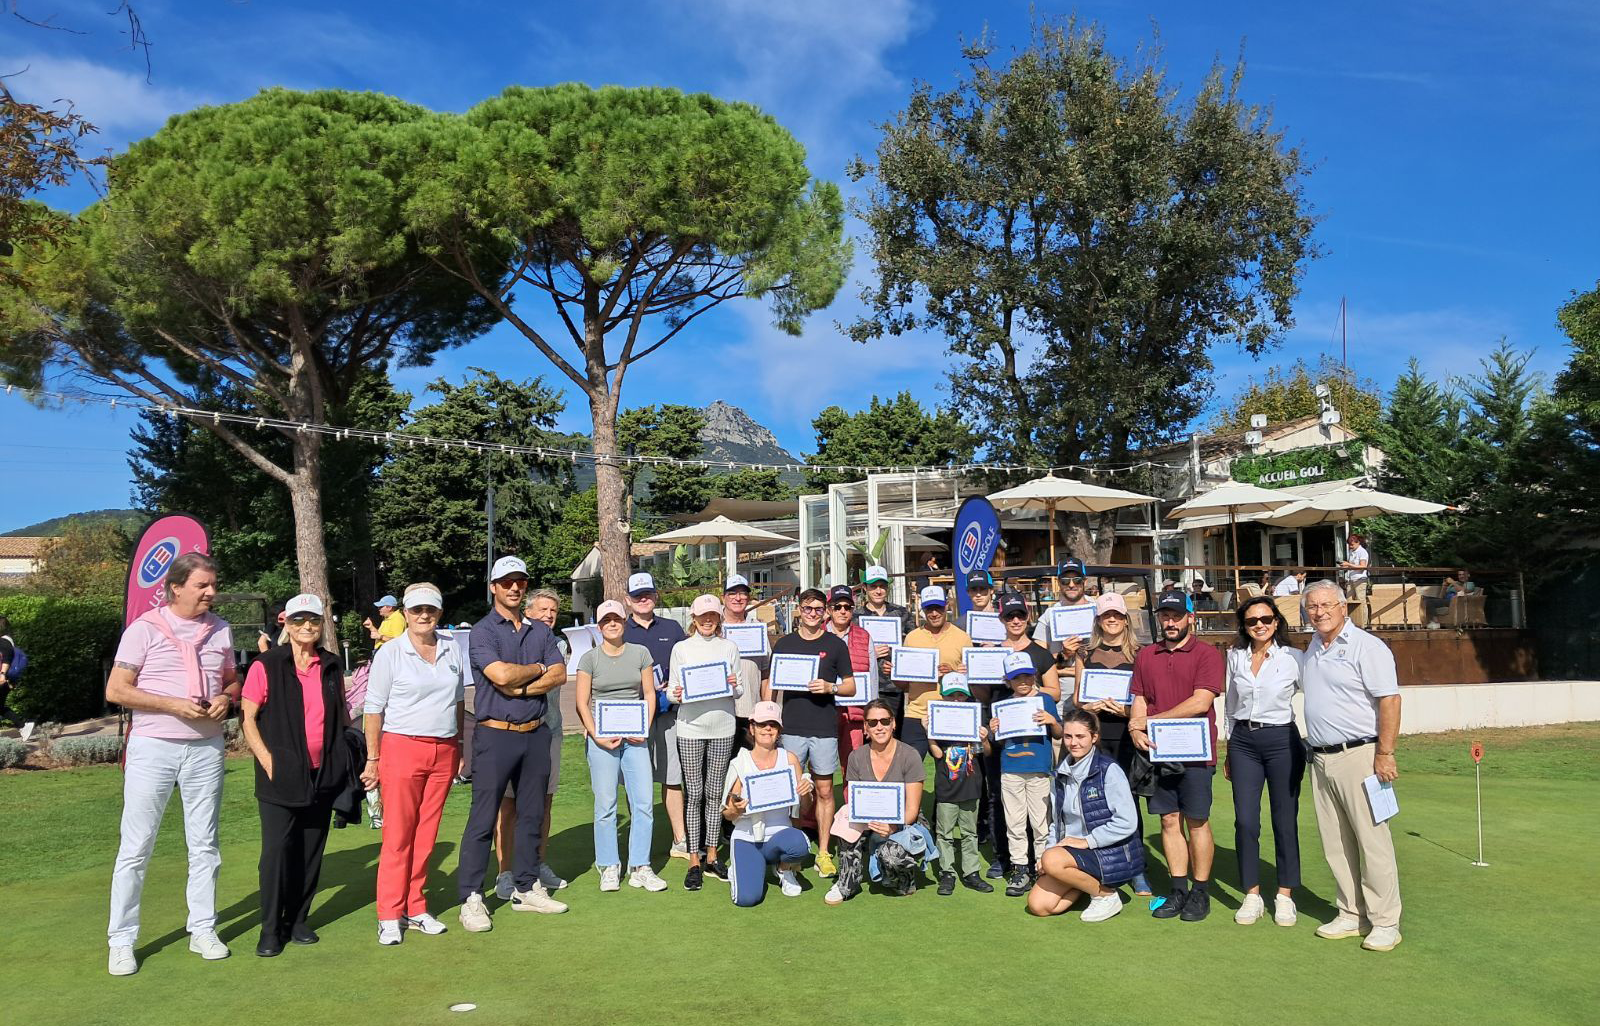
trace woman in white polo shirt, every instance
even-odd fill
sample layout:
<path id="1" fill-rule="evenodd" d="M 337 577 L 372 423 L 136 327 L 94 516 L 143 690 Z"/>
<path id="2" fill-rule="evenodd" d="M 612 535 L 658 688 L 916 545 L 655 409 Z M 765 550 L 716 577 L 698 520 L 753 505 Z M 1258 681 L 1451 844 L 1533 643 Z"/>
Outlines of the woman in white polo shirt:
<path id="1" fill-rule="evenodd" d="M 373 660 L 363 709 L 368 758 L 361 777 L 366 788 L 380 787 L 385 811 L 377 877 L 378 940 L 381 945 L 401 944 L 404 928 L 432 935 L 443 933 L 446 927 L 428 912 L 424 895 L 427 871 L 449 787 L 460 765 L 467 661 L 450 632 L 437 630 L 443 601 L 438 587 L 426 582 L 410 585 L 403 594 L 405 632 L 377 650 Z"/>
<path id="2" fill-rule="evenodd" d="M 1257 596 L 1237 607 L 1238 636 L 1228 653 L 1225 707 L 1229 733 L 1225 770 L 1232 785 L 1237 860 L 1245 896 L 1234 920 L 1241 925 L 1251 925 L 1265 913 L 1259 878 L 1259 853 L 1262 789 L 1268 791 L 1276 856 L 1277 893 L 1273 920 L 1280 926 L 1294 926 L 1297 916 L 1292 891 L 1301 884 L 1297 822 L 1299 794 L 1306 764 L 1305 745 L 1293 720 L 1292 697 L 1301 687 L 1301 652 L 1289 643 L 1286 628 L 1271 597 Z"/>

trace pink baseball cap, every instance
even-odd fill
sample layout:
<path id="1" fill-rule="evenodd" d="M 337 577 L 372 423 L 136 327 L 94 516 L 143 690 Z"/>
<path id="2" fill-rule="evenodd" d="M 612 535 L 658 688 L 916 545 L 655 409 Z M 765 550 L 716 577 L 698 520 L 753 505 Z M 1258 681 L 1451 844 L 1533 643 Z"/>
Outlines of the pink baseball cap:
<path id="1" fill-rule="evenodd" d="M 1124 617 L 1128 616 L 1128 609 L 1124 598 L 1121 594 L 1113 592 L 1107 592 L 1100 595 L 1096 600 L 1096 617 L 1112 611 L 1121 613 Z"/>
<path id="2" fill-rule="evenodd" d="M 706 613 L 714 613 L 721 617 L 724 612 L 723 604 L 718 598 L 710 594 L 703 594 L 695 598 L 691 606 L 691 617 L 697 617 Z"/>
<path id="3" fill-rule="evenodd" d="M 601 623 L 608 615 L 615 615 L 626 620 L 627 613 L 621 602 L 614 600 L 608 600 L 601 603 L 596 612 L 596 624 Z"/>
<path id="4" fill-rule="evenodd" d="M 778 703 L 769 701 L 757 703 L 753 708 L 748 721 L 754 723 L 765 722 L 776 723 L 782 727 L 782 715 L 781 708 Z"/>

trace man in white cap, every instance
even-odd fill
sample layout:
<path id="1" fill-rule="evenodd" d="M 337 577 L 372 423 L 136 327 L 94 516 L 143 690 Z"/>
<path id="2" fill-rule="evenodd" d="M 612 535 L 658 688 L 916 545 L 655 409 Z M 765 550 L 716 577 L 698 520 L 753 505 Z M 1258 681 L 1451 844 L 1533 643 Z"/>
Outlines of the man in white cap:
<path id="1" fill-rule="evenodd" d="M 400 602 L 393 594 L 384 596 L 375 602 L 374 606 L 377 610 L 379 621 L 375 626 L 370 618 L 366 622 L 370 637 L 373 641 L 375 651 L 387 642 L 398 637 L 406 631 L 404 618 L 399 609 Z"/>
<path id="2" fill-rule="evenodd" d="M 650 652 L 654 665 L 657 692 L 665 691 L 672 647 L 686 638 L 683 629 L 676 621 L 654 615 L 659 596 L 652 575 L 642 572 L 630 576 L 627 587 L 630 615 L 624 626 L 624 642 L 643 646 Z M 656 782 L 662 786 L 662 799 L 673 835 L 669 856 L 688 860 L 682 771 L 678 753 L 676 731 L 676 706 L 658 701 L 658 710 L 652 722 L 650 744 L 653 770 Z"/>
<path id="3" fill-rule="evenodd" d="M 919 596 L 925 625 L 910 632 L 904 639 L 904 646 L 936 649 L 939 653 L 937 675 L 941 678 L 949 672 L 965 672 L 964 649 L 973 645 L 970 635 L 949 621 L 947 614 L 947 596 L 944 588 L 930 584 L 922 589 Z M 928 715 L 928 704 L 938 690 L 937 682 L 898 682 L 906 693 L 905 713 L 901 726 L 901 740 L 925 757 L 929 752 L 929 741 L 924 723 Z"/>
<path id="4" fill-rule="evenodd" d="M 550 763 L 550 730 L 546 724 L 547 694 L 566 681 L 566 668 L 550 627 L 524 616 L 523 602 L 528 580 L 525 563 L 514 555 L 499 558 L 491 569 L 492 610 L 469 631 L 469 657 L 476 689 L 471 809 L 460 847 L 458 889 L 463 903 L 459 918 L 467 932 L 487 932 L 493 925 L 481 891 L 501 801 L 509 783 L 517 806 L 512 910 L 548 913 L 566 912 L 568 906 L 552 898 L 540 880 L 540 855 Z"/>
<path id="5" fill-rule="evenodd" d="M 863 576 L 862 585 L 863 603 L 856 616 L 898 616 L 902 622 L 901 634 L 902 640 L 916 628 L 915 618 L 908 608 L 889 600 L 889 573 L 882 565 L 867 566 Z M 903 723 L 904 693 L 890 678 L 890 646 L 876 645 L 874 654 L 878 662 L 878 696 L 891 705 L 897 723 Z"/>

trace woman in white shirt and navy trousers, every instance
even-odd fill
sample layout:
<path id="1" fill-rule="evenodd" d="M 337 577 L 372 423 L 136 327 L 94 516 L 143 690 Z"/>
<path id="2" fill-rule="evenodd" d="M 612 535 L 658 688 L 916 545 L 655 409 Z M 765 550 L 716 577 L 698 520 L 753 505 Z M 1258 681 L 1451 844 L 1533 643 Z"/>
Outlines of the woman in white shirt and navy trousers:
<path id="1" fill-rule="evenodd" d="M 1301 686 L 1301 652 L 1290 645 L 1283 621 L 1270 597 L 1257 596 L 1237 607 L 1238 637 L 1228 654 L 1225 711 L 1230 728 L 1226 767 L 1233 791 L 1237 861 L 1245 897 L 1234 919 L 1243 926 L 1253 923 L 1265 913 L 1260 891 L 1259 848 L 1261 825 L 1261 796 L 1264 785 L 1268 793 L 1277 865 L 1277 892 L 1273 919 L 1279 926 L 1294 926 L 1296 915 L 1292 892 L 1301 882 L 1297 820 L 1300 786 L 1306 765 L 1305 746 L 1293 719 L 1292 697 Z"/>

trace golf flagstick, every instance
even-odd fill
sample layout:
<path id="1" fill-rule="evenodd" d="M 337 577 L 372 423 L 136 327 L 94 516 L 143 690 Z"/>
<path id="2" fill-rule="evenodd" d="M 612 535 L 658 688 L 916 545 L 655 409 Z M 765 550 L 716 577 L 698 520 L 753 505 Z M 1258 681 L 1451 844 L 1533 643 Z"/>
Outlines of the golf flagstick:
<path id="1" fill-rule="evenodd" d="M 1471 754 L 1475 767 L 1477 798 L 1478 857 L 1471 865 L 1478 868 L 1488 867 L 1488 863 L 1484 861 L 1483 852 L 1482 812 L 1481 789 L 1481 762 L 1484 752 L 1482 743 L 1474 741 L 1471 746 Z"/>

